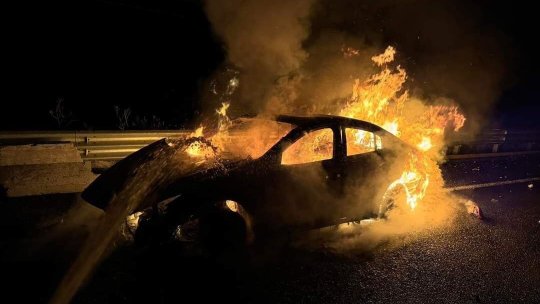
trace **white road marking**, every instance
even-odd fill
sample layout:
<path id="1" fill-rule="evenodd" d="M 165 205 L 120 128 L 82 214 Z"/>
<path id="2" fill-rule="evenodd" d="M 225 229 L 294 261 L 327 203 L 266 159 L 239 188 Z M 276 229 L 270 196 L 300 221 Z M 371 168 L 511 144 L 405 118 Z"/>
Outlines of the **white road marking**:
<path id="1" fill-rule="evenodd" d="M 505 181 L 486 183 L 476 184 L 466 185 L 451 187 L 444 188 L 448 191 L 454 191 L 467 190 L 481 188 L 513 184 L 531 182 L 536 181 L 540 181 L 540 177 L 531 177 L 533 178 L 519 179 L 515 180 Z"/>

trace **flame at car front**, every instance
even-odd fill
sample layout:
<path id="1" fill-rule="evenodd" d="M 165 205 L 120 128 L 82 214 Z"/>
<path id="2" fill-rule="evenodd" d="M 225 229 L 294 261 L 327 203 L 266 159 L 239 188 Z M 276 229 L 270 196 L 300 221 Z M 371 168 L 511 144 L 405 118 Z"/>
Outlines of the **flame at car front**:
<path id="1" fill-rule="evenodd" d="M 403 89 L 407 76 L 406 70 L 398 66 L 391 68 L 396 52 L 390 45 L 384 52 L 371 58 L 375 65 L 379 68 L 379 72 L 374 74 L 363 81 L 355 78 L 350 99 L 346 105 L 338 111 L 339 115 L 371 122 L 382 127 L 418 150 L 411 153 L 406 161 L 406 170 L 401 174 L 400 178 L 391 183 L 387 190 L 389 192 L 401 185 L 405 191 L 407 203 L 413 210 L 425 196 L 430 184 L 430 175 L 439 173 L 437 162 L 441 157 L 440 153 L 444 145 L 444 132 L 449 127 L 453 127 L 453 131 L 458 131 L 464 124 L 465 118 L 455 106 L 439 105 L 427 105 L 419 99 L 411 97 L 407 90 Z M 355 140 L 356 144 L 365 146 L 366 142 L 362 140 Z M 357 139 L 361 139 L 366 136 L 358 130 Z M 442 182 L 440 178 L 436 180 Z"/>

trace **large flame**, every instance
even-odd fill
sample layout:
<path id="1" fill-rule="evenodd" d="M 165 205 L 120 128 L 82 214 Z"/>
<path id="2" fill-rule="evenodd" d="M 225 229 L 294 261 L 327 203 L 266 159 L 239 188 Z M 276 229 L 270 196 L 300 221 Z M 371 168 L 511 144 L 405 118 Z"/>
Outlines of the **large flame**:
<path id="1" fill-rule="evenodd" d="M 464 124 L 465 118 L 455 106 L 439 105 L 429 105 L 411 96 L 404 87 L 407 77 L 406 70 L 399 66 L 392 66 L 397 51 L 390 45 L 384 52 L 371 58 L 379 71 L 366 79 L 355 79 L 352 85 L 352 93 L 344 104 L 337 103 L 331 114 L 363 120 L 379 125 L 416 149 L 406 161 L 406 170 L 402 173 L 400 178 L 391 183 L 386 192 L 391 192 L 398 187 L 403 187 L 408 205 L 414 209 L 425 196 L 430 184 L 430 176 L 440 175 L 437 162 L 441 157 L 445 132 L 448 128 L 457 132 Z M 286 157 L 285 163 L 297 163 L 322 158 L 331 146 L 332 135 L 320 134 L 309 143 L 300 143 L 292 149 L 298 152 Z M 260 156 L 270 147 L 260 136 L 279 138 L 267 125 L 256 124 L 252 129 L 244 130 L 245 134 L 256 131 L 258 144 L 250 142 L 249 147 L 243 146 L 237 154 L 247 153 L 248 156 Z M 224 139 L 232 136 L 227 131 L 232 124 L 227 114 L 231 102 L 224 102 L 216 111 L 218 118 L 218 132 L 209 139 L 219 150 L 223 150 L 228 141 Z M 349 130 L 357 134 L 351 134 L 354 139 L 354 146 L 350 148 L 356 151 L 368 150 L 380 147 L 382 140 L 373 134 L 363 131 Z M 208 156 L 200 142 L 194 141 L 186 151 L 190 156 L 197 157 Z M 343 47 L 344 59 L 359 55 L 359 51 L 349 47 Z M 199 127 L 190 137 L 202 137 L 203 127 Z M 243 142 L 236 137 L 235 144 L 241 146 Z M 442 187 L 442 178 L 437 178 L 437 184 Z"/>
<path id="2" fill-rule="evenodd" d="M 407 76 L 406 71 L 399 66 L 391 69 L 390 65 L 394 60 L 396 52 L 390 45 L 382 54 L 371 57 L 372 61 L 382 70 L 363 81 L 355 79 L 352 90 L 351 97 L 345 107 L 339 110 L 339 115 L 367 121 L 381 126 L 418 150 L 409 156 L 407 170 L 403 172 L 400 178 L 392 183 L 388 189 L 388 193 L 400 184 L 405 190 L 408 204 L 413 210 L 425 195 L 430 183 L 430 172 L 438 170 L 437 162 L 444 144 L 444 134 L 447 127 L 452 126 L 454 131 L 458 131 L 464 124 L 466 118 L 458 112 L 456 106 L 427 106 L 409 96 L 408 91 L 403 89 Z M 358 131 L 355 143 L 365 145 L 360 139 L 366 136 L 363 131 Z"/>

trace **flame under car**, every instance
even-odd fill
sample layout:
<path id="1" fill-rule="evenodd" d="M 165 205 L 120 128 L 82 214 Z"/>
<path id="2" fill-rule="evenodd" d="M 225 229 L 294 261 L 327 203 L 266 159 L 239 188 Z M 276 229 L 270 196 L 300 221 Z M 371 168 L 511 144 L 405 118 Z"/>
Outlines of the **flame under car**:
<path id="1" fill-rule="evenodd" d="M 193 222 L 197 223 L 205 235 L 220 234 L 227 234 L 230 227 L 236 227 L 242 240 L 246 240 L 250 234 L 263 235 L 270 233 L 317 228 L 365 219 L 384 217 L 387 211 L 399 202 L 406 201 L 407 188 L 394 186 L 406 168 L 407 160 L 416 150 L 379 126 L 364 121 L 336 116 L 314 116 L 308 117 L 278 116 L 275 121 L 292 125 L 291 130 L 261 156 L 255 159 L 225 160 L 218 166 L 192 172 L 184 176 L 174 176 L 160 182 L 159 186 L 152 188 L 155 193 L 150 201 L 146 201 L 133 208 L 132 212 L 144 211 L 139 221 L 149 227 L 160 226 L 161 236 L 172 237 L 181 228 L 185 236 Z M 163 149 L 176 149 L 161 140 L 135 153 L 118 163 L 102 175 L 83 192 L 83 198 L 94 205 L 104 209 L 141 163 L 152 161 L 152 151 Z M 175 168 L 161 168 L 169 171 Z M 223 239 L 223 235 L 213 239 Z"/>

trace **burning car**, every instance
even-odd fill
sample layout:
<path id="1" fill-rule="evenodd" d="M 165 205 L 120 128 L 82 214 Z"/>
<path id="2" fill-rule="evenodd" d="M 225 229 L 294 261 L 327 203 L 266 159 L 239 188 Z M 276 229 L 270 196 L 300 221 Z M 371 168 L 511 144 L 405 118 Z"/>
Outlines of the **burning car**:
<path id="1" fill-rule="evenodd" d="M 413 206 L 415 198 L 427 187 L 427 177 L 420 172 L 408 172 L 407 167 L 411 161 L 421 163 L 421 155 L 413 148 L 382 128 L 369 122 L 337 116 L 320 115 L 311 117 L 279 116 L 274 119 L 276 124 L 289 126 L 288 132 L 259 157 L 238 160 L 220 159 L 209 166 L 198 167 L 184 174 L 170 174 L 145 188 L 154 194 L 131 208 L 128 213 L 142 212 L 136 236 L 154 238 L 159 231 L 160 236 L 167 238 L 180 235 L 186 237 L 194 223 L 201 235 L 208 239 L 221 240 L 231 237 L 242 243 L 254 234 L 258 236 L 271 233 L 323 227 L 348 222 L 357 222 L 363 219 L 383 219 L 389 210 L 399 204 Z M 199 155 L 201 146 L 212 147 L 203 138 L 195 137 L 184 141 L 180 146 L 161 140 L 133 154 L 116 164 L 101 176 L 84 191 L 83 198 L 98 207 L 106 209 L 136 171 L 140 171 L 139 165 L 155 160 L 156 151 L 174 151 L 179 149 L 185 152 L 183 156 L 192 155 L 195 143 Z M 168 163 L 158 162 L 156 174 L 175 171 L 174 166 Z M 141 189 L 136 185 L 132 187 L 134 193 Z M 130 198 L 136 194 L 128 194 L 121 197 Z M 236 144 L 232 135 L 229 144 Z M 206 160 L 202 154 L 201 163 Z M 141 183 L 139 179 L 131 184 Z"/>

